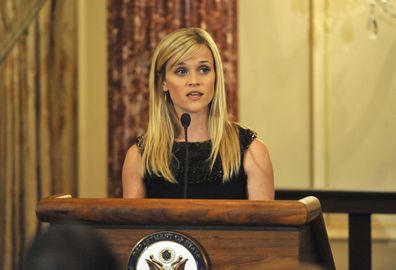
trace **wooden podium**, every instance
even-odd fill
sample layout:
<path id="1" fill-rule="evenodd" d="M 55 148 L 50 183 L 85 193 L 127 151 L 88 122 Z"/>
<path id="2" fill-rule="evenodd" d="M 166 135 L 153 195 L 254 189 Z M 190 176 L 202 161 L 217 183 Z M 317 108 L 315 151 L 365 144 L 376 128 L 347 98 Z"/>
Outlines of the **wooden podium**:
<path id="1" fill-rule="evenodd" d="M 328 239 L 319 201 L 316 197 L 307 197 L 300 200 L 278 201 L 220 200 L 142 199 L 108 199 L 64 198 L 55 196 L 40 200 L 37 206 L 37 215 L 40 221 L 49 223 L 56 228 L 56 224 L 72 221 L 81 222 L 105 237 L 120 260 L 123 269 L 127 269 L 128 260 L 134 246 L 143 238 L 152 233 L 160 231 L 172 231 L 184 234 L 198 243 L 208 256 L 210 269 L 218 270 L 225 269 L 273 269 L 269 266 L 281 265 L 286 262 L 315 264 L 320 267 L 314 269 L 335 269 L 334 261 Z"/>

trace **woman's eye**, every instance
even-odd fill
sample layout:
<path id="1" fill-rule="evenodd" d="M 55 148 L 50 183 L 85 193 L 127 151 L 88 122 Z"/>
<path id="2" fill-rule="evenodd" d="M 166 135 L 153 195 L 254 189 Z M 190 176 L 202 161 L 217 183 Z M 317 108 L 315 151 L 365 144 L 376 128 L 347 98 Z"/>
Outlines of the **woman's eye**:
<path id="1" fill-rule="evenodd" d="M 207 66 L 203 66 L 201 67 L 200 68 L 200 72 L 205 74 L 209 73 L 211 69 Z"/>
<path id="2" fill-rule="evenodd" d="M 183 68 L 180 68 L 176 69 L 175 73 L 178 75 L 183 75 L 187 74 L 187 69 Z"/>

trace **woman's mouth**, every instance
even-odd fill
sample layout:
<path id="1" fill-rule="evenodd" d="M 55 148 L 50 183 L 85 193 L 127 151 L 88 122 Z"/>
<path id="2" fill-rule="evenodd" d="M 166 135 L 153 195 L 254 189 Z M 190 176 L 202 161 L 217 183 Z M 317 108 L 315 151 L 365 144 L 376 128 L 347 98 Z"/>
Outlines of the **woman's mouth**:
<path id="1" fill-rule="evenodd" d="M 197 99 L 201 97 L 202 95 L 203 97 L 203 93 L 198 91 L 190 91 L 192 92 L 188 92 L 186 96 L 193 99 Z"/>

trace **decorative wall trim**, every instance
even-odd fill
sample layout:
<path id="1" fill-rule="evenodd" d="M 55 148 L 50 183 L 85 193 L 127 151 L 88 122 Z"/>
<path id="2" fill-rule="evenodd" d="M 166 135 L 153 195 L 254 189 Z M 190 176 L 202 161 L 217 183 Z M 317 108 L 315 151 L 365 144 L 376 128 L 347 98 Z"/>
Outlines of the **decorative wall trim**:
<path id="1" fill-rule="evenodd" d="M 31 4 L 31 8 L 26 11 L 24 16 L 21 16 L 20 20 L 12 26 L 11 30 L 5 32 L 5 37 L 0 44 L 0 64 L 5 57 L 8 53 L 13 47 L 23 33 L 31 24 L 33 20 L 37 18 L 37 15 L 40 11 L 44 4 L 48 0 L 36 0 Z M 0 12 L 4 14 L 6 11 L 0 8 Z"/>

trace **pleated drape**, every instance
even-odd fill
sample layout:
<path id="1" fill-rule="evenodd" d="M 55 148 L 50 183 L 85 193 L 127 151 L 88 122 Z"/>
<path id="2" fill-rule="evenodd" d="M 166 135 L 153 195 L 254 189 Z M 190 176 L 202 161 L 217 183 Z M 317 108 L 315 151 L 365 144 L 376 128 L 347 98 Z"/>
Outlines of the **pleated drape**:
<path id="1" fill-rule="evenodd" d="M 237 58 L 237 0 L 164 0 L 114 1 L 108 0 L 108 47 L 109 57 L 108 64 L 109 92 L 109 178 L 108 195 L 114 197 L 121 196 L 121 168 L 127 150 L 135 141 L 136 137 L 143 134 L 147 126 L 148 116 L 148 77 L 151 54 L 160 39 L 173 30 L 183 27 L 201 27 L 207 30 L 213 37 L 220 49 L 224 65 L 226 88 L 228 95 L 228 104 L 231 117 L 236 121 L 238 117 L 238 104 L 237 85 L 238 81 Z"/>
<path id="2" fill-rule="evenodd" d="M 39 199 L 53 194 L 67 192 L 76 195 L 77 180 L 76 101 L 77 88 L 76 7 L 76 0 L 49 0 L 25 1 L 1 0 L 0 11 L 2 18 L 0 22 L 0 170 L 0 228 L 1 232 L 0 249 L 0 269 L 19 269 L 23 253 L 33 236 L 41 227 L 36 219 L 35 206 Z"/>

